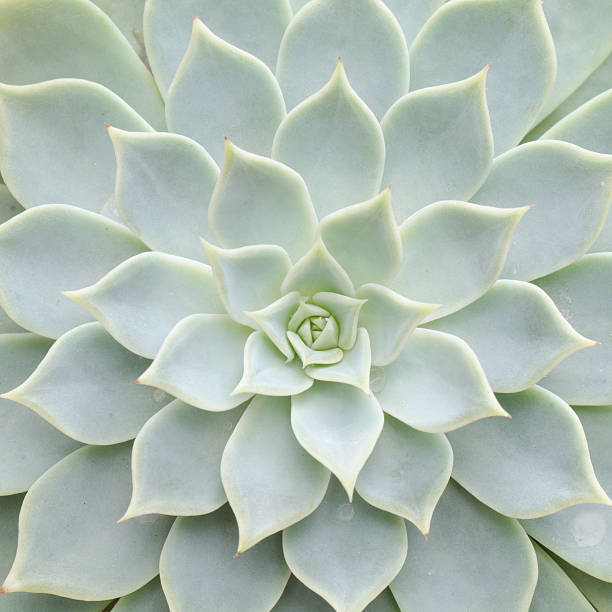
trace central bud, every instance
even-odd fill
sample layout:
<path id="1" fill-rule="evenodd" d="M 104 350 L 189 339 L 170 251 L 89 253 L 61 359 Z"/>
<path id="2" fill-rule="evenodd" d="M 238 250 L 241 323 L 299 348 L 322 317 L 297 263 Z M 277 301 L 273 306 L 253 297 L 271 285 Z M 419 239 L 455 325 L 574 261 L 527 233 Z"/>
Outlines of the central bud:
<path id="1" fill-rule="evenodd" d="M 301 302 L 299 306 L 291 318 L 288 325 L 289 331 L 296 333 L 307 346 L 316 350 L 332 349 L 338 346 L 339 338 L 339 328 L 338 323 L 332 314 L 327 310 L 315 304 L 307 302 Z"/>

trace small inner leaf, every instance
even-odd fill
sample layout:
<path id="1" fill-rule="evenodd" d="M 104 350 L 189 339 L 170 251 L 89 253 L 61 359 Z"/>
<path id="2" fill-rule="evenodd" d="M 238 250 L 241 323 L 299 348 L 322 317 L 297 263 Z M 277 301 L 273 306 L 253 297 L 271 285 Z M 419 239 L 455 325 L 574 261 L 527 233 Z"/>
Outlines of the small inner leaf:
<path id="1" fill-rule="evenodd" d="M 322 349 L 314 349 L 304 343 L 300 336 L 293 332 L 287 330 L 286 334 L 289 341 L 302 363 L 303 368 L 313 365 L 319 364 L 324 365 L 335 364 L 343 359 L 344 352 L 340 348 Z"/>

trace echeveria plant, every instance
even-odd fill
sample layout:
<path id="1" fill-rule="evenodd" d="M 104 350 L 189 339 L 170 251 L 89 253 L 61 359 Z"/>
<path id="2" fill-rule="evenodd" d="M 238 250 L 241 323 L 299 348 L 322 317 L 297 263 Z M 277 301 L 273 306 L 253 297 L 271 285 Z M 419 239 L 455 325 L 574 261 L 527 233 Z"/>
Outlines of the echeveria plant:
<path id="1" fill-rule="evenodd" d="M 412 0 L 129 0 L 1 0 L 0 15 L 0 319 L 0 545 L 1 611 L 281 612 L 324 611 L 612 611 L 612 241 L 612 36 L 612 9 L 604 0 Z"/>

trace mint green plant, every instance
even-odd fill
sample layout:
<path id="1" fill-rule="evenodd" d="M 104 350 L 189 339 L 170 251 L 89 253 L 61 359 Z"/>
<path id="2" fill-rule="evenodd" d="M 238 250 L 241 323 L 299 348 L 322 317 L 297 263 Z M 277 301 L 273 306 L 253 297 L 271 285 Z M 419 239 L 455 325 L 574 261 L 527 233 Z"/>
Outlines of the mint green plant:
<path id="1" fill-rule="evenodd" d="M 0 580 L 0 611 L 214 612 L 558 611 L 612 611 L 612 222 L 608 215 L 612 197 L 612 13 L 608 0 L 334 0 L 129 0 L 0 0 L 0 254 Z"/>

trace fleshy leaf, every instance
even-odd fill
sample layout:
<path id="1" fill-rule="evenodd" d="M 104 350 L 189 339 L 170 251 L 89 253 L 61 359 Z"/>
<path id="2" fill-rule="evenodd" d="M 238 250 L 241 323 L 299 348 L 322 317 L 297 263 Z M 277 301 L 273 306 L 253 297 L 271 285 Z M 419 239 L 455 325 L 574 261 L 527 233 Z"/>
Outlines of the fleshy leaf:
<path id="1" fill-rule="evenodd" d="M 221 173 L 210 202 L 209 217 L 211 227 L 220 244 L 228 249 L 254 244 L 275 244 L 284 248 L 293 260 L 299 259 L 315 241 L 317 219 L 306 185 L 301 177 L 289 167 L 273 160 L 246 152 L 226 140 L 225 155 Z"/>
<path id="2" fill-rule="evenodd" d="M 25 591 L 47 593 L 79 599 L 109 599 L 127 594 L 141 587 L 157 574 L 159 554 L 171 524 L 170 518 L 153 515 L 125 523 L 117 524 L 130 496 L 130 443 L 116 446 L 104 447 L 87 446 L 74 452 L 47 471 L 31 488 L 25 498 L 20 516 L 20 533 L 15 561 L 3 587 L 6 592 Z"/>
<path id="3" fill-rule="evenodd" d="M 356 489 L 360 496 L 372 505 L 402 517 L 414 523 L 424 534 L 428 534 L 431 518 L 435 507 L 449 480 L 452 468 L 452 449 L 444 435 L 419 432 L 390 416 L 386 416 L 382 433 L 370 457 L 361 471 L 357 482 Z"/>
<path id="4" fill-rule="evenodd" d="M 578 418 L 565 402 L 545 389 L 535 386 L 523 392 L 498 396 L 501 403 L 513 419 L 486 419 L 447 434 L 454 451 L 453 478 L 484 503 L 503 514 L 520 518 L 534 518 L 547 515 L 572 505 L 586 503 L 604 503 L 612 505 L 596 478 L 591 462 L 585 436 Z"/>
<path id="5" fill-rule="evenodd" d="M 219 413 L 202 410 L 176 400 L 163 408 L 144 425 L 135 440 L 132 455 L 132 471 L 133 487 L 131 500 L 123 520 L 141 515 L 153 513 L 176 515 L 199 515 L 214 511 L 227 501 L 220 477 L 219 470 L 223 449 L 245 408 L 240 406 L 230 411 Z"/>
<path id="6" fill-rule="evenodd" d="M 295 169 L 306 180 L 317 215 L 321 218 L 348 205 L 373 197 L 378 191 L 382 175 L 385 155 L 383 133 L 375 116 L 350 86 L 341 61 L 330 79 L 322 89 L 300 104 L 288 114 L 279 127 L 274 139 L 272 157 Z M 333 66 L 330 60 L 327 70 Z"/>
<path id="7" fill-rule="evenodd" d="M 305 344 L 301 337 L 297 334 L 288 330 L 286 334 L 293 349 L 299 358 L 304 368 L 313 365 L 329 365 L 337 363 L 343 358 L 344 354 L 342 350 L 338 348 L 326 349 L 313 349 Z"/>
<path id="8" fill-rule="evenodd" d="M 225 310 L 217 294 L 210 266 L 186 259 L 165 254 L 148 252 L 132 257 L 115 268 L 94 285 L 83 289 L 63 293 L 81 305 L 97 318 L 112 336 L 130 351 L 151 359 L 155 357 L 163 341 L 174 326 L 186 316 L 197 313 L 224 314 Z"/>
<path id="9" fill-rule="evenodd" d="M 308 587 L 323 597 L 338 611 L 361 610 L 380 593 L 399 572 L 406 558 L 407 551 L 406 530 L 401 518 L 375 508 L 356 496 L 352 503 L 347 503 L 344 492 L 337 480 L 332 479 L 323 502 L 312 514 L 283 532 L 283 549 L 286 560 L 293 574 Z"/>
<path id="10" fill-rule="evenodd" d="M 582 572 L 562 559 L 555 557 L 556 562 L 579 588 L 596 610 L 605 611 L 612 608 L 612 583 L 605 581 L 601 581 L 586 573 Z"/>
<path id="11" fill-rule="evenodd" d="M 254 245 L 231 249 L 223 249 L 204 242 L 207 254 L 212 266 L 213 274 L 219 295 L 227 311 L 234 320 L 242 324 L 254 327 L 254 321 L 246 312 L 259 310 L 271 304 L 281 295 L 281 285 L 292 265 L 287 253 L 278 245 Z"/>
<path id="12" fill-rule="evenodd" d="M 435 201 L 449 199 L 464 200 L 469 198 L 483 182 L 489 170 L 493 155 L 493 141 L 485 93 L 487 66 L 477 74 L 460 82 L 427 88 L 404 96 L 391 107 L 381 122 L 386 144 L 385 170 L 383 176 L 383 184 L 391 184 L 393 188 L 393 203 L 398 219 L 402 221 L 422 207 Z"/>
<path id="13" fill-rule="evenodd" d="M 359 313 L 365 302 L 364 300 L 352 298 L 347 296 L 331 292 L 318 292 L 312 298 L 314 303 L 326 309 L 333 315 L 339 326 L 339 331 L 338 346 L 344 350 L 348 350 L 352 348 L 357 338 L 357 326 L 359 318 Z"/>
<path id="14" fill-rule="evenodd" d="M 197 517 L 179 517 L 174 524 L 163 549 L 160 564 L 160 578 L 171 610 L 200 610 L 210 612 L 221 610 L 270 610 L 281 596 L 290 574 L 283 558 L 280 534 L 267 538 L 256 547 L 234 558 L 238 537 L 236 521 L 229 507 L 225 506 L 215 513 Z"/>
<path id="15" fill-rule="evenodd" d="M 587 353 L 594 351 L 594 342 L 579 334 L 568 322 L 545 292 L 532 284 L 513 280 L 503 280 L 497 282 L 486 294 L 465 309 L 430 324 L 429 327 L 456 335 L 466 341 L 478 358 L 494 391 L 508 393 L 524 390 L 540 380 L 560 362 L 578 350 L 588 348 Z"/>
<path id="16" fill-rule="evenodd" d="M 199 408 L 212 411 L 224 411 L 235 407 L 249 398 L 248 394 L 230 395 L 241 378 L 244 347 L 248 336 L 253 330 L 234 322 L 229 316 L 214 314 L 198 314 L 187 317 L 177 324 L 167 337 L 151 366 L 138 378 L 138 382 L 162 389 L 188 403 Z"/>
<path id="17" fill-rule="evenodd" d="M 501 272 L 514 230 L 528 208 L 500 209 L 455 201 L 444 201 L 427 206 L 411 216 L 402 224 L 400 230 L 403 248 L 403 261 L 399 272 L 390 286 L 401 294 L 418 301 L 441 305 L 426 320 L 438 318 L 461 309 L 485 293 L 493 284 Z"/>
<path id="18" fill-rule="evenodd" d="M 402 28 L 408 47 L 410 47 L 414 39 L 428 19 L 444 2 L 444 0 L 385 0 L 385 4 L 389 7 L 400 24 Z"/>
<path id="19" fill-rule="evenodd" d="M 30 377 L 19 386 L 3 396 L 29 407 L 62 432 L 74 439 L 89 444 L 113 444 L 134 438 L 144 423 L 169 399 L 162 393 L 159 399 L 152 390 L 132 384 L 136 377 L 150 362 L 128 351 L 114 340 L 98 322 L 80 325 L 59 338 Z"/>
<path id="20" fill-rule="evenodd" d="M 285 115 L 285 106 L 280 88 L 270 69 L 258 58 L 226 42 L 211 32 L 197 17 L 193 22 L 193 29 L 189 46 L 168 91 L 166 106 L 166 118 L 170 130 L 187 135 L 202 144 L 219 164 L 223 161 L 224 147 L 223 137 L 227 137 L 245 149 L 265 156 L 270 155 L 274 133 Z"/>
<path id="21" fill-rule="evenodd" d="M 442 6 L 423 27 L 411 48 L 411 90 L 455 81 L 469 77 L 488 63 L 492 66 L 487 79 L 487 101 L 497 155 L 518 143 L 531 126 L 554 83 L 556 72 L 556 64 L 554 44 L 539 0 L 459 0 Z"/>
<path id="22" fill-rule="evenodd" d="M 169 612 L 168 605 L 160 583 L 159 577 L 156 577 L 146 585 L 140 589 L 128 595 L 121 598 L 113 608 L 114 612 Z"/>
<path id="23" fill-rule="evenodd" d="M 304 393 L 292 397 L 292 409 L 291 420 L 294 433 L 301 445 L 314 457 L 335 474 L 351 499 L 358 474 L 371 453 L 382 429 L 384 420 L 382 411 L 375 398 L 350 385 L 330 382 L 315 382 L 311 388 Z"/>
<path id="24" fill-rule="evenodd" d="M 554 141 L 538 141 L 522 145 L 496 158 L 490 173 L 481 189 L 471 198 L 474 203 L 507 208 L 528 204 L 535 206 L 515 229 L 502 274 L 504 278 L 531 280 L 550 273 L 571 263 L 586 252 L 598 235 L 605 221 L 612 198 L 612 157 L 590 152 L 570 144 Z"/>
<path id="25" fill-rule="evenodd" d="M 146 55 L 144 47 L 143 32 L 143 16 L 145 0 L 133 0 L 129 3 L 117 3 L 116 0 L 93 0 L 96 5 L 106 13 L 128 41 L 142 60 L 146 65 Z"/>
<path id="26" fill-rule="evenodd" d="M 332 255 L 348 273 L 356 287 L 368 282 L 385 282 L 390 280 L 398 271 L 402 255 L 402 250 L 400 237 L 391 206 L 391 193 L 389 188 L 372 199 L 337 211 L 324 218 L 320 225 L 321 237 Z"/>
<path id="27" fill-rule="evenodd" d="M 410 553 L 405 564 L 397 577 L 391 584 L 391 590 L 402 610 L 417 610 L 421 612 L 437 612 L 441 610 L 527 610 L 537 582 L 537 564 L 535 554 L 527 536 L 515 520 L 499 515 L 480 503 L 451 481 L 442 496 L 434 513 L 430 534 L 427 540 L 411 525 L 407 524 Z"/>
<path id="28" fill-rule="evenodd" d="M 480 363 L 468 345 L 456 336 L 427 329 L 416 329 L 396 359 L 383 369 L 373 390 L 384 411 L 417 429 L 431 433 L 449 431 L 486 417 L 507 416 L 495 398 Z"/>
<path id="29" fill-rule="evenodd" d="M 276 398 L 259 396 L 252 400 L 225 447 L 221 464 L 221 476 L 228 499 L 237 520 L 239 532 L 238 554 L 242 553 L 270 535 L 294 524 L 310 514 L 319 504 L 323 498 L 329 482 L 329 472 L 303 449 L 295 438 L 291 428 L 291 406 L 289 397 Z"/>
<path id="30" fill-rule="evenodd" d="M 219 174 L 218 167 L 207 152 L 197 143 L 179 134 L 131 132 L 110 128 L 109 133 L 114 146 L 117 163 L 117 173 L 115 187 L 115 197 L 118 216 L 145 242 L 154 249 L 198 260 L 205 260 L 205 252 L 202 248 L 200 237 L 210 239 L 212 235 L 208 227 L 208 203 Z"/>
<path id="31" fill-rule="evenodd" d="M 73 79 L 59 79 L 31 85 L 17 86 L 0 85 L 0 170 L 8 187 L 25 208 L 58 202 L 100 212 L 113 192 L 116 162 L 112 146 L 105 127 L 105 122 L 127 130 L 148 131 L 152 129 L 134 110 L 115 94 L 97 83 Z"/>

